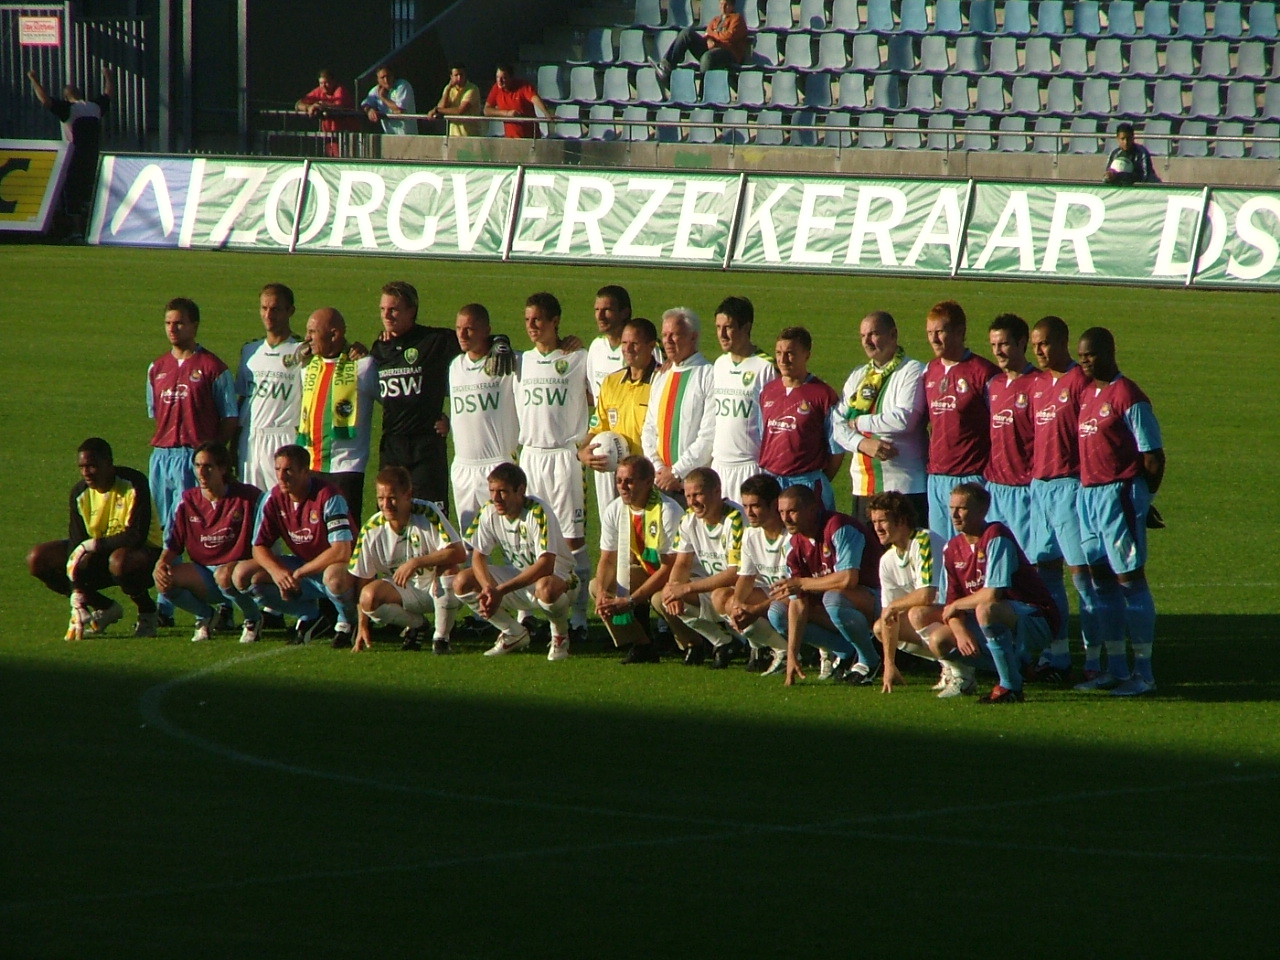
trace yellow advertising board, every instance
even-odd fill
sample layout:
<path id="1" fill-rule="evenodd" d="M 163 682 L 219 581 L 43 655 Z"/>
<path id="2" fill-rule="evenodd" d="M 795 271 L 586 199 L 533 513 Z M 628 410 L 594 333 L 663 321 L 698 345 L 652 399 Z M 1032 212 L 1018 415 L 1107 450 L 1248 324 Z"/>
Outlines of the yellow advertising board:
<path id="1" fill-rule="evenodd" d="M 68 145 L 62 141 L 40 140 L 0 140 L 0 231 L 44 232 L 47 228 L 62 186 L 69 154 Z"/>

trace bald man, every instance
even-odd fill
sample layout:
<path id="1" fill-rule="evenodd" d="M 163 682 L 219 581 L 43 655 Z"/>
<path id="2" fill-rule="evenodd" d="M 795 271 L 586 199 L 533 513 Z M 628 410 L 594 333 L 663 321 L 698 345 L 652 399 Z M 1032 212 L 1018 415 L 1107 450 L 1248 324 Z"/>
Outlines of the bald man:
<path id="1" fill-rule="evenodd" d="M 378 397 L 378 380 L 376 366 L 370 357 L 353 358 L 346 337 L 346 321 L 336 308 L 320 308 L 307 319 L 305 338 L 311 355 L 302 371 L 302 407 L 296 442 L 308 452 L 310 469 L 342 490 L 353 516 L 361 519 L 364 479 L 370 448 L 373 409 Z"/>

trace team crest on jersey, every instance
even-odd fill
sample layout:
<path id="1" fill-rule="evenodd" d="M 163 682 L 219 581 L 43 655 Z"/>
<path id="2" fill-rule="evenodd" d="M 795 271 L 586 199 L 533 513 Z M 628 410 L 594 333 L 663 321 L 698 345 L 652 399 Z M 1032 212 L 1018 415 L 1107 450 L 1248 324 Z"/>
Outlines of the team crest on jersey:
<path id="1" fill-rule="evenodd" d="M 557 374 L 562 376 L 569 370 L 569 361 L 565 359 L 555 361 L 554 368 Z"/>
<path id="2" fill-rule="evenodd" d="M 348 417 L 351 415 L 353 408 L 351 401 L 345 399 L 335 404 L 335 412 L 342 417 Z"/>
<path id="3" fill-rule="evenodd" d="M 1099 417 L 1104 418 L 1109 417 L 1112 412 L 1112 408 L 1110 404 L 1104 402 L 1099 409 Z"/>
<path id="4" fill-rule="evenodd" d="M 1069 399 L 1069 392 L 1067 389 L 1063 389 L 1059 395 L 1059 402 L 1066 403 Z"/>
<path id="5" fill-rule="evenodd" d="M 959 378 L 957 382 L 957 392 L 963 394 L 968 391 L 968 386 L 967 381 L 963 378 Z"/>
<path id="6" fill-rule="evenodd" d="M 807 401 L 802 401 L 797 408 L 797 412 L 803 415 L 807 415 L 812 409 Z"/>
<path id="7" fill-rule="evenodd" d="M 1026 393 L 1021 393 L 1016 396 L 1015 405 L 1018 409 L 1025 409 L 1028 405 L 1028 399 Z"/>
<path id="8" fill-rule="evenodd" d="M 230 524 L 240 524 L 243 520 L 243 511 L 239 508 L 235 508 L 231 513 L 229 517 Z"/>
<path id="9" fill-rule="evenodd" d="M 414 347 L 409 347 L 403 351 L 403 358 L 406 363 L 411 364 L 415 363 L 418 359 L 419 355 L 419 351 Z"/>
<path id="10" fill-rule="evenodd" d="M 320 519 L 319 511 L 313 508 L 310 512 L 308 520 L 311 524 L 315 524 L 319 523 Z"/>
<path id="11" fill-rule="evenodd" d="M 196 369 L 191 372 L 190 378 L 190 382 L 197 383 L 201 381 L 202 377 L 202 370 Z"/>
<path id="12" fill-rule="evenodd" d="M 976 553 L 976 558 L 979 563 L 985 563 L 986 559 L 985 553 L 982 549 L 978 549 Z"/>
<path id="13" fill-rule="evenodd" d="M 754 381 L 756 377 L 756 373 L 753 371 L 744 371 L 742 375 L 742 382 L 744 387 L 750 386 Z"/>

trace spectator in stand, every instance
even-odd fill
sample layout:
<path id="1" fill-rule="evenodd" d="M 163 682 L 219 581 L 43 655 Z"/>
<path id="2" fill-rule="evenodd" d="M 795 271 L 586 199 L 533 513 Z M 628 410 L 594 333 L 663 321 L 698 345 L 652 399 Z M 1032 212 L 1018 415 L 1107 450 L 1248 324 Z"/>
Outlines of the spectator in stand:
<path id="1" fill-rule="evenodd" d="M 417 135 L 419 122 L 415 119 L 400 119 L 398 115 L 416 113 L 415 95 L 412 87 L 407 80 L 397 78 L 390 67 L 384 66 L 377 70 L 376 83 L 361 105 L 371 122 L 381 124 L 382 133 L 390 135 Z"/>
<path id="2" fill-rule="evenodd" d="M 517 76 L 510 64 L 502 63 L 497 66 L 495 83 L 489 93 L 484 106 L 484 116 L 499 118 L 536 118 L 539 113 L 550 119 L 551 112 L 532 85 L 526 80 Z M 537 123 L 505 122 L 503 135 L 507 138 L 535 138 L 539 135 Z"/>
<path id="3" fill-rule="evenodd" d="M 61 123 L 63 140 L 71 144 L 67 172 L 61 197 L 63 211 L 70 223 L 69 241 L 83 240 L 87 207 L 92 197 L 96 179 L 103 116 L 114 95 L 114 81 L 110 68 L 102 67 L 102 94 L 87 101 L 78 87 L 68 84 L 63 88 L 63 99 L 54 99 L 46 91 L 33 69 L 26 73 L 42 106 L 54 114 Z"/>
<path id="4" fill-rule="evenodd" d="M 310 116 L 320 118 L 320 129 L 322 133 L 357 132 L 360 128 L 360 119 L 355 113 L 355 102 L 350 91 L 336 82 L 332 69 L 325 67 L 318 71 L 318 86 L 297 101 L 295 109 Z M 334 136 L 324 137 L 326 155 L 333 157 L 340 156 L 338 141 Z"/>
<path id="5" fill-rule="evenodd" d="M 746 22 L 738 12 L 736 0 L 719 0 L 720 14 L 711 20 L 704 32 L 692 25 L 682 30 L 671 44 L 661 61 L 652 61 L 660 81 L 665 85 L 674 69 L 683 61 L 688 52 L 699 58 L 700 69 L 704 72 L 715 69 L 730 69 L 739 66 L 748 55 L 750 44 Z"/>
<path id="6" fill-rule="evenodd" d="M 459 119 L 451 119 L 447 125 L 448 136 L 453 137 L 478 135 L 481 131 L 474 122 L 464 121 L 463 117 L 477 117 L 483 115 L 484 107 L 478 86 L 467 79 L 467 66 L 459 61 L 450 64 L 450 80 L 443 89 L 438 104 L 427 115 L 433 119 L 443 116 Z"/>
<path id="7" fill-rule="evenodd" d="M 1136 142 L 1133 124 L 1126 122 L 1117 125 L 1116 136 L 1118 146 L 1110 153 L 1104 179 L 1106 183 L 1116 185 L 1127 185 L 1135 183 L 1157 183 L 1161 181 L 1154 168 L 1152 157 L 1147 149 Z"/>

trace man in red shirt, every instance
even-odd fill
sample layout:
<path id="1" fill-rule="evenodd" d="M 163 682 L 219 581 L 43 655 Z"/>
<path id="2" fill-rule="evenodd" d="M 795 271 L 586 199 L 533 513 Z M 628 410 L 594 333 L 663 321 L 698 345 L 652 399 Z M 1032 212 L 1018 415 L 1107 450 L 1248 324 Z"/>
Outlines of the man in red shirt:
<path id="1" fill-rule="evenodd" d="M 510 64 L 500 63 L 496 70 L 496 80 L 487 97 L 484 110 L 485 116 L 500 118 L 535 118 L 540 113 L 545 117 L 551 117 L 551 112 L 532 85 L 527 81 L 517 76 Z M 536 138 L 538 134 L 538 123 L 506 122 L 504 126 L 504 137 L 509 138 Z"/>
<path id="2" fill-rule="evenodd" d="M 684 59 L 688 52 L 699 58 L 700 69 L 704 72 L 715 69 L 731 69 L 740 66 L 749 52 L 750 42 L 745 20 L 737 11 L 737 0 L 719 0 L 720 14 L 711 20 L 704 32 L 691 25 L 679 33 L 660 62 L 653 62 L 659 79 L 665 85 L 672 72 Z"/>
<path id="3" fill-rule="evenodd" d="M 350 91 L 335 80 L 331 69 L 326 67 L 318 70 L 318 86 L 298 100 L 294 108 L 311 116 L 320 118 L 320 128 L 323 133 L 358 132 L 361 128 L 360 118 L 355 112 L 355 102 Z M 340 156 L 338 141 L 334 137 L 326 137 L 326 155 L 334 157 Z"/>

